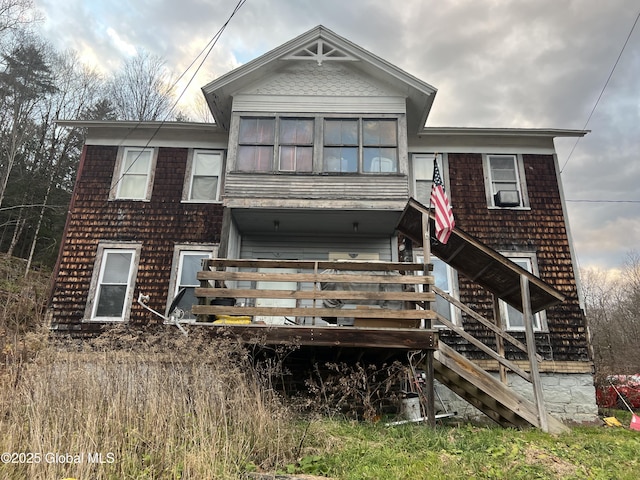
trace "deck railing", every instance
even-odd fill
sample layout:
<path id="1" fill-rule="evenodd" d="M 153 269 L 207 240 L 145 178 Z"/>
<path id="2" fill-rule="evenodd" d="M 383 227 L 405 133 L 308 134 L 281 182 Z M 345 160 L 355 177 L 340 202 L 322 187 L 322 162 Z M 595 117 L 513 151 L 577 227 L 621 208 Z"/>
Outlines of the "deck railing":
<path id="1" fill-rule="evenodd" d="M 244 320 L 251 323 L 311 325 L 319 326 L 337 324 L 369 328 L 417 328 L 427 326 L 436 316 L 432 310 L 417 309 L 415 305 L 435 302 L 435 295 L 431 289 L 435 279 L 428 273 L 431 266 L 418 263 L 355 261 L 242 260 L 237 259 L 208 259 L 203 261 L 203 270 L 197 273 L 201 286 L 194 291 L 200 303 L 191 309 L 200 322 L 218 321 L 222 323 Z"/>

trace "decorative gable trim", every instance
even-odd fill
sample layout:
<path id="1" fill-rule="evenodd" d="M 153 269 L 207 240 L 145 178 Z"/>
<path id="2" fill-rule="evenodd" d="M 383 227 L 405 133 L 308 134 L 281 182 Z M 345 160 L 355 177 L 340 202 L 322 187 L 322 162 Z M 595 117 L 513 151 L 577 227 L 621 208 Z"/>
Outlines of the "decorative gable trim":
<path id="1" fill-rule="evenodd" d="M 303 47 L 302 48 L 282 57 L 285 60 L 315 60 L 319 66 L 325 61 L 358 61 L 357 58 L 347 53 L 343 50 L 327 42 L 323 39 L 319 38 Z"/>

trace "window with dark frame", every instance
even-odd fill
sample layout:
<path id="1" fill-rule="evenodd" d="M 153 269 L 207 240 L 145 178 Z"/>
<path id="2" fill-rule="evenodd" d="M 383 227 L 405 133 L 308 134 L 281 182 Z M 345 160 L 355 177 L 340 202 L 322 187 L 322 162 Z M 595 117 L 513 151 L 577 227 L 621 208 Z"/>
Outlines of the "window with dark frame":
<path id="1" fill-rule="evenodd" d="M 323 171 L 331 173 L 349 173 L 358 171 L 359 128 L 357 119 L 325 119 L 324 126 Z"/>
<path id="2" fill-rule="evenodd" d="M 363 119 L 363 171 L 366 173 L 397 173 L 398 169 L 397 146 L 397 129 L 395 120 L 373 120 Z"/>
<path id="3" fill-rule="evenodd" d="M 312 172 L 313 168 L 313 158 L 314 120 L 309 118 L 281 118 L 279 125 L 279 170 L 285 172 Z"/>
<path id="4" fill-rule="evenodd" d="M 238 147 L 234 170 L 244 172 L 263 172 L 306 173 L 318 172 L 329 173 L 359 173 L 372 174 L 399 173 L 398 147 L 398 122 L 396 118 L 381 119 L 371 118 L 325 118 L 320 125 L 315 125 L 315 118 L 305 117 L 243 117 L 239 118 Z M 315 131 L 318 126 L 321 145 L 316 145 Z M 318 162 L 314 162 L 314 153 L 316 149 L 322 155 Z"/>
<path id="5" fill-rule="evenodd" d="M 273 159 L 275 143 L 275 118 L 249 117 L 243 118 L 240 121 L 238 140 L 238 147 L 236 164 L 239 171 L 260 172 L 268 172 L 273 170 Z"/>

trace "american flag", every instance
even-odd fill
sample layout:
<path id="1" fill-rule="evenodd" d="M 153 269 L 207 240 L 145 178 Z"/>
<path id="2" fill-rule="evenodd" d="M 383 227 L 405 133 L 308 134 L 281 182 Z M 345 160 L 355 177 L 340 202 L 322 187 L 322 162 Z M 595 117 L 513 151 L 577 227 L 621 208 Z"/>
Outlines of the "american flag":
<path id="1" fill-rule="evenodd" d="M 446 244 L 455 225 L 452 209 L 446 193 L 444 187 L 437 163 L 437 161 L 434 157 L 433 183 L 430 200 L 430 204 L 434 206 L 435 210 L 435 215 L 436 237 L 442 244 Z"/>

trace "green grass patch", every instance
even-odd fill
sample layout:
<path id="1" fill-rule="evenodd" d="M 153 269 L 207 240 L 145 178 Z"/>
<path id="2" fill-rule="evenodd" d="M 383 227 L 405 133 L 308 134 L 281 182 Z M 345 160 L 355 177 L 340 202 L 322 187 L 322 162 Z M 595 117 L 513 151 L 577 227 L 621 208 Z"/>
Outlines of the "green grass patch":
<path id="1" fill-rule="evenodd" d="M 409 478 L 430 479 L 448 478 L 473 479 L 615 479 L 637 479 L 639 469 L 640 433 L 621 428 L 593 427 L 578 427 L 566 434 L 553 436 L 534 429 L 522 431 L 492 427 L 479 427 L 470 425 L 439 427 L 433 430 L 421 425 L 405 425 L 396 427 L 348 422 L 334 422 L 323 420 L 311 425 L 310 442 L 307 449 L 315 452 L 301 459 L 294 469 L 289 466 L 289 473 L 309 473 L 339 479 L 405 479 Z"/>

